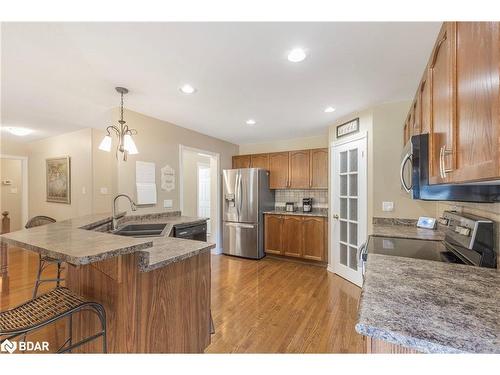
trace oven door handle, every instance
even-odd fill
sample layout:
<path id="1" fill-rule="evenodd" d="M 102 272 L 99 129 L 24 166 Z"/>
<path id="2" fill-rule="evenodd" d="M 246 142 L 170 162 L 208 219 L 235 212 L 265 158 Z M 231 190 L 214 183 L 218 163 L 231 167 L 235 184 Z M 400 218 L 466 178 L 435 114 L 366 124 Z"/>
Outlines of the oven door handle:
<path id="1" fill-rule="evenodd" d="M 358 267 L 361 267 L 361 271 L 363 283 L 364 283 L 365 277 L 365 259 L 364 261 L 363 256 L 367 251 L 367 242 L 369 241 L 365 241 L 359 248 Z"/>
<path id="2" fill-rule="evenodd" d="M 400 178 L 401 184 L 404 190 L 409 194 L 412 188 L 412 185 L 408 186 L 404 178 L 404 169 L 406 165 L 406 163 L 412 159 L 412 155 L 411 153 L 407 153 L 403 159 L 401 163 L 400 170 Z"/>
<path id="3" fill-rule="evenodd" d="M 363 261 L 363 254 L 367 253 L 366 252 L 367 246 L 367 241 L 363 243 L 363 244 L 359 246 L 358 251 L 358 264 L 362 263 Z"/>

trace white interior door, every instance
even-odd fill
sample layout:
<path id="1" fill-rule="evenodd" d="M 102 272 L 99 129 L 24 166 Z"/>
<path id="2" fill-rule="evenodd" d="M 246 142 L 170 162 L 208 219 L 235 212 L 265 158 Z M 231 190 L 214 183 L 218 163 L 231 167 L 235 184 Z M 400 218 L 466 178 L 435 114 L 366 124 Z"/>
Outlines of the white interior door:
<path id="1" fill-rule="evenodd" d="M 210 166 L 203 164 L 198 164 L 198 174 L 197 172 L 198 180 L 198 217 L 210 218 L 211 214 L 211 207 L 210 203 L 211 199 L 211 181 L 210 177 L 211 173 Z M 211 225 L 207 225 L 207 233 L 211 233 L 210 229 Z"/>
<path id="2" fill-rule="evenodd" d="M 332 182 L 331 186 L 332 208 L 331 242 L 333 259 L 333 271 L 342 277 L 360 286 L 362 285 L 362 274 L 361 267 L 358 263 L 360 246 L 367 240 L 367 170 L 366 135 L 353 140 L 346 142 L 338 142 L 332 146 L 332 159 L 331 170 Z"/>

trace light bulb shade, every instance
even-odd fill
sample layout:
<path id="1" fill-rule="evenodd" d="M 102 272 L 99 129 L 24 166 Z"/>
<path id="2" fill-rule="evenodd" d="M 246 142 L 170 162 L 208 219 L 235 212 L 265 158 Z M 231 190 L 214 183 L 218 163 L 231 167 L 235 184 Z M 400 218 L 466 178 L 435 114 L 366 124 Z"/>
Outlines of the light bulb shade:
<path id="1" fill-rule="evenodd" d="M 110 152 L 111 150 L 112 143 L 112 139 L 110 135 L 106 135 L 101 142 L 99 146 L 99 149 L 103 151 Z"/>
<path id="2" fill-rule="evenodd" d="M 124 148 L 128 153 L 129 154 L 133 155 L 134 154 L 138 154 L 138 151 L 136 146 L 130 134 L 125 134 L 124 139 Z"/>

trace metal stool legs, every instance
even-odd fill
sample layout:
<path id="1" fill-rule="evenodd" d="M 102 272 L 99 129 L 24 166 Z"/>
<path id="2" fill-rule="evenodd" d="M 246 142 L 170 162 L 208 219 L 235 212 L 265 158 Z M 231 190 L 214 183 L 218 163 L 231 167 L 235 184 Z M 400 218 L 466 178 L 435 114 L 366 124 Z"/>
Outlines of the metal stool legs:
<path id="1" fill-rule="evenodd" d="M 102 353 L 107 354 L 107 346 L 106 323 L 106 314 L 104 309 L 102 305 L 95 303 L 89 303 L 87 307 L 89 307 L 98 316 L 101 326 L 101 331 L 91 336 L 85 338 L 74 344 L 72 343 L 73 339 L 72 330 L 72 313 L 69 317 L 69 337 L 63 345 L 58 351 L 59 354 L 66 353 L 71 353 L 73 349 L 74 349 L 89 342 L 102 337 Z M 74 312 L 78 312 L 78 310 Z"/>
<path id="2" fill-rule="evenodd" d="M 61 281 L 65 281 L 61 276 L 63 268 L 61 262 L 44 257 L 41 255 L 39 255 L 39 263 L 35 285 L 32 298 L 36 298 L 38 294 L 38 290 L 40 285 L 45 282 L 55 282 L 57 287 L 61 287 Z M 50 279 L 42 279 L 42 275 L 44 270 L 52 264 L 57 264 L 57 277 Z"/>

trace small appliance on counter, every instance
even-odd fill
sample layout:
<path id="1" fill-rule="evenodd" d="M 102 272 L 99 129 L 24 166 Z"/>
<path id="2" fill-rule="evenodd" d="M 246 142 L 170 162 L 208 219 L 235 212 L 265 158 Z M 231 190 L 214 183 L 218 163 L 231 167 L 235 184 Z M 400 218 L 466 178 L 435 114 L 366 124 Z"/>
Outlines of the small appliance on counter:
<path id="1" fill-rule="evenodd" d="M 312 210 L 313 198 L 303 198 L 303 212 L 311 212 Z"/>
<path id="2" fill-rule="evenodd" d="M 427 217 L 419 217 L 417 224 L 417 228 L 432 229 L 432 230 L 436 229 L 437 223 L 435 218 Z"/>
<path id="3" fill-rule="evenodd" d="M 286 202 L 285 207 L 285 211 L 288 212 L 294 212 L 295 210 L 295 203 L 293 202 Z"/>

